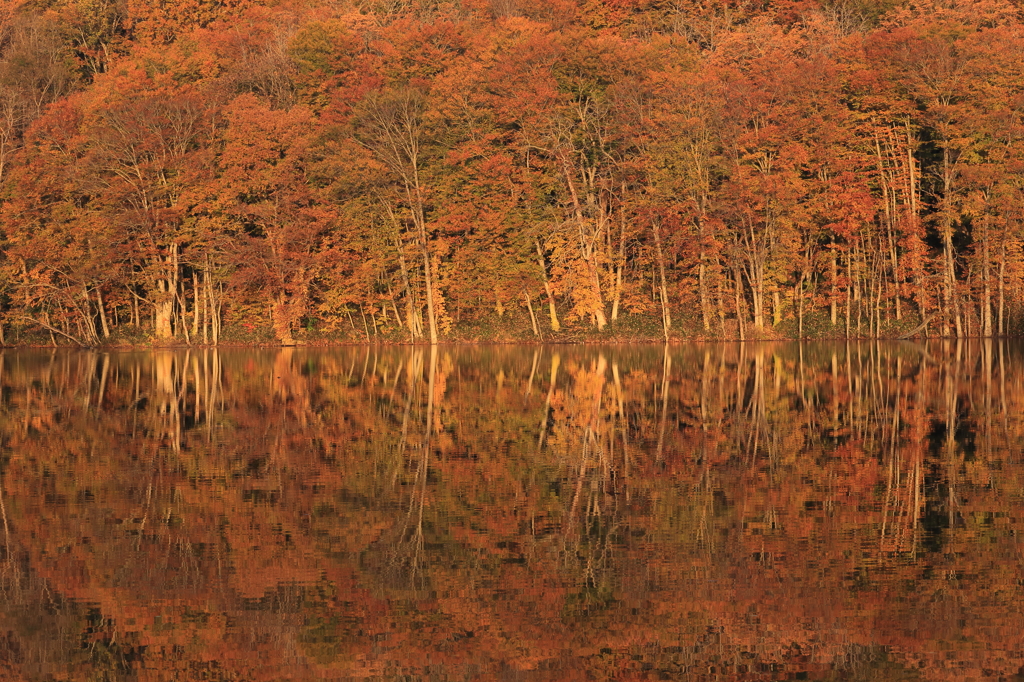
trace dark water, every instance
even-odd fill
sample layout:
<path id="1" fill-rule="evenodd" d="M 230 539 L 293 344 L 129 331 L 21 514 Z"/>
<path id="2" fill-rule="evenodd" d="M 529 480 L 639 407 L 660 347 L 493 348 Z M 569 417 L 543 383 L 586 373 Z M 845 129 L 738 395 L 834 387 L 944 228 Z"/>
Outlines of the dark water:
<path id="1" fill-rule="evenodd" d="M 499 680 L 908 680 L 1021 679 L 1024 650 L 1024 346 L 974 340 L 967 343 L 649 347 L 528 347 L 166 352 L 162 353 L 6 352 L 2 358 L 0 417 L 0 680 L 275 680 L 280 679 Z"/>

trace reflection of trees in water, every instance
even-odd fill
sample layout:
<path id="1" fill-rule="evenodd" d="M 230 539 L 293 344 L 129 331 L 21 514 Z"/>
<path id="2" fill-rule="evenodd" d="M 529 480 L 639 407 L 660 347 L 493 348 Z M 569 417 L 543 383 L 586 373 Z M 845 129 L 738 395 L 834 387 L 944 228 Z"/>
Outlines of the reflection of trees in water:
<path id="1" fill-rule="evenodd" d="M 655 668 L 706 663 L 714 655 L 769 663 L 787 660 L 790 643 L 801 643 L 800 666 L 861 663 L 883 637 L 889 662 L 935 663 L 928 643 L 955 641 L 956 622 L 995 620 L 993 589 L 1017 599 L 1016 570 L 991 552 L 1007 552 L 1020 487 L 1021 357 L 1018 348 L 997 340 L 918 344 L 732 344 L 647 348 L 434 348 L 126 353 L 0 354 L 0 511 L 8 621 L 45 607 L 47 593 L 67 604 L 89 603 L 105 626 L 88 625 L 88 608 L 67 607 L 65 628 L 92 628 L 97 646 L 148 646 L 148 662 L 165 661 L 157 651 L 229 618 L 280 656 L 359 663 L 384 674 L 386 659 L 412 665 L 423 652 L 465 649 L 482 660 L 563 660 L 535 653 L 557 637 L 561 647 L 608 648 L 612 659 L 628 649 L 626 638 L 606 641 L 618 623 L 631 623 Z M 374 646 L 371 637 L 429 625 L 421 641 Z M 159 612 L 174 637 L 126 623 Z M 197 660 L 216 660 L 214 651 L 194 642 L 185 648 Z M 346 658 L 327 655 L 345 645 Z"/>
<path id="2" fill-rule="evenodd" d="M 431 346 L 428 352 L 421 348 L 415 349 L 407 359 L 400 362 L 391 391 L 393 397 L 404 365 L 406 369 L 405 396 L 401 403 L 400 436 L 394 449 L 397 456 L 387 465 L 392 488 L 403 487 L 406 491 L 403 513 L 385 533 L 363 553 L 363 566 L 377 575 L 385 589 L 393 591 L 406 591 L 411 595 L 424 593 L 428 588 L 424 553 L 426 540 L 424 512 L 431 461 L 433 435 L 438 426 L 435 405 L 437 378 L 437 346 Z M 429 356 L 426 365 L 426 406 L 421 415 L 417 415 L 413 407 L 422 403 L 424 354 Z M 385 457 L 389 448 L 384 444 Z"/>
<path id="3" fill-rule="evenodd" d="M 608 570 L 621 532 L 618 500 L 623 491 L 622 475 L 624 451 L 618 436 L 619 405 L 615 395 L 606 394 L 608 367 L 606 356 L 602 353 L 595 359 L 579 364 L 572 363 L 566 368 L 571 382 L 557 408 L 548 448 L 560 461 L 561 475 L 566 483 L 562 530 L 564 559 L 581 583 L 578 597 L 586 602 L 607 598 L 613 588 Z"/>

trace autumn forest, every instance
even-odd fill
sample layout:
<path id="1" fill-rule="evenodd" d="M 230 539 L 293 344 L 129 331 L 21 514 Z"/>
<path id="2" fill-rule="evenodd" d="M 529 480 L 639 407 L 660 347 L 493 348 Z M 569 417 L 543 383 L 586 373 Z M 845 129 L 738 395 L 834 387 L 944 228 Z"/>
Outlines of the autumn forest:
<path id="1" fill-rule="evenodd" d="M 1011 1 L 973 0 L 350 0 L 3 0 L 0 20 L 0 342 L 52 344 L 385 341 L 990 336 L 1012 334 L 1024 324 L 1024 11 Z"/>

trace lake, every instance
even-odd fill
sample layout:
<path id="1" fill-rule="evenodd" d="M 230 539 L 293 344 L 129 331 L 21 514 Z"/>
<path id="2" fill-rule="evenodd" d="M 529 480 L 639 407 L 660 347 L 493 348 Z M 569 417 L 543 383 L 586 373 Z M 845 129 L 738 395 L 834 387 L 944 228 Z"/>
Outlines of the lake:
<path id="1" fill-rule="evenodd" d="M 1024 649 L 1024 346 L 1014 341 L 932 341 L 912 343 L 720 344 L 681 346 L 425 347 L 131 352 L 5 351 L 0 360 L 0 513 L 0 680 L 263 680 L 296 679 L 465 680 L 907 680 L 1022 679 Z"/>

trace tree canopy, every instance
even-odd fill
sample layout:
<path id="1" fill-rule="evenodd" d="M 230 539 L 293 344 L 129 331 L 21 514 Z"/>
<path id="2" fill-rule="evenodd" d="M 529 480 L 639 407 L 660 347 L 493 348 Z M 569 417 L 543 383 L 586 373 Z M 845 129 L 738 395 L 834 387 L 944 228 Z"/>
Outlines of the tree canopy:
<path id="1" fill-rule="evenodd" d="M 640 0 L 272 1 L 146 3 L 129 0 L 6 0 L 0 8 L 0 315 L 5 341 L 62 343 L 374 340 L 645 338 L 737 338 L 1009 334 L 1023 323 L 1024 15 L 1019 4 L 997 0 L 809 0 L 751 3 Z"/>

